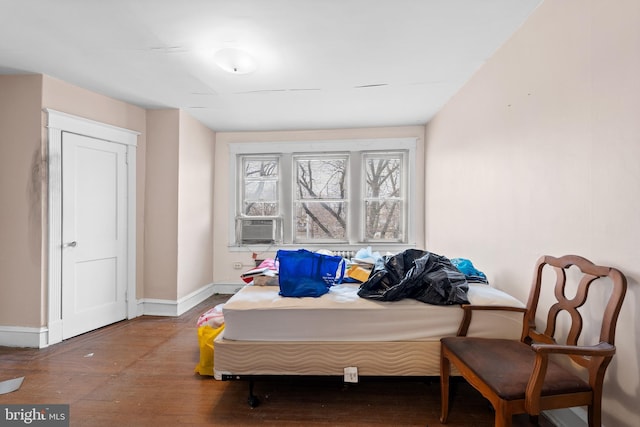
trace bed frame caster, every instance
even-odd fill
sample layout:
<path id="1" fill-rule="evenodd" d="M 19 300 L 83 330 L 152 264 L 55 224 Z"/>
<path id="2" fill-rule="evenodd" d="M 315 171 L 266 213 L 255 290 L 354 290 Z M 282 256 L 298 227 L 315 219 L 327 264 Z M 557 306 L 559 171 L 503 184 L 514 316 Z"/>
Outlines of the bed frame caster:
<path id="1" fill-rule="evenodd" d="M 260 400 L 255 396 L 253 392 L 254 383 L 251 379 L 249 382 L 249 390 L 248 403 L 251 408 L 254 408 L 260 405 Z"/>

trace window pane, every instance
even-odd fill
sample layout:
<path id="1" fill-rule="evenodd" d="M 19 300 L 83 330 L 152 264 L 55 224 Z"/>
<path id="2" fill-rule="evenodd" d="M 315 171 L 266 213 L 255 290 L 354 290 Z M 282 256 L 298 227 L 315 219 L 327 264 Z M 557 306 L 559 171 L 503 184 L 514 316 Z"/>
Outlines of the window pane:
<path id="1" fill-rule="evenodd" d="M 365 184 L 364 213 L 364 238 L 368 241 L 405 241 L 403 222 L 405 213 L 403 211 L 403 173 L 402 169 L 403 163 L 403 153 L 372 153 L 364 156 Z"/>
<path id="2" fill-rule="evenodd" d="M 279 207 L 278 203 L 279 197 L 279 159 L 272 156 L 263 157 L 253 156 L 251 157 L 242 157 L 243 176 L 243 180 L 241 200 L 241 211 L 242 215 L 251 216 L 275 216 L 279 215 Z"/>
<path id="3" fill-rule="evenodd" d="M 401 206 L 401 202 L 396 200 L 379 201 L 369 201 L 365 202 L 366 215 L 365 236 L 366 240 L 382 240 L 403 241 L 403 236 L 401 222 L 402 215 Z"/>
<path id="4" fill-rule="evenodd" d="M 295 241 L 303 241 L 315 239 L 326 240 L 337 240 L 344 241 L 347 239 L 346 230 L 346 225 L 347 211 L 345 202 L 298 202 L 296 205 L 296 214 Z"/>
<path id="5" fill-rule="evenodd" d="M 277 198 L 277 181 L 250 181 L 245 183 L 245 200 L 250 201 L 275 201 Z"/>
<path id="6" fill-rule="evenodd" d="M 252 179 L 259 179 L 267 177 L 277 178 L 278 174 L 278 163 L 277 159 L 244 159 L 244 177 Z"/>
<path id="7" fill-rule="evenodd" d="M 401 193 L 401 158 L 368 158 L 366 161 L 366 198 L 377 198 L 400 197 Z"/>
<path id="8" fill-rule="evenodd" d="M 296 182 L 297 190 L 296 199 L 346 199 L 346 193 L 345 184 L 347 160 L 344 156 L 340 158 L 312 159 L 297 158 L 295 161 L 296 167 Z"/>
<path id="9" fill-rule="evenodd" d="M 277 203 L 269 202 L 245 202 L 244 205 L 243 214 L 249 216 L 278 216 Z"/>

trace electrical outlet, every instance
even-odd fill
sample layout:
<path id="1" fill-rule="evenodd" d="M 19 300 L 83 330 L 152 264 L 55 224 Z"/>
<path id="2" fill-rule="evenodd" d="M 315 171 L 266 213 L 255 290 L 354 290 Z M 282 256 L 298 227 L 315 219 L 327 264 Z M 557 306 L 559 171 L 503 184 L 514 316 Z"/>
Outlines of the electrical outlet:
<path id="1" fill-rule="evenodd" d="M 344 370 L 344 382 L 349 383 L 357 383 L 358 381 L 358 368 L 356 367 L 345 367 Z"/>
<path id="2" fill-rule="evenodd" d="M 243 268 L 243 264 L 240 262 L 234 262 L 233 264 L 233 268 L 237 270 L 239 270 Z"/>

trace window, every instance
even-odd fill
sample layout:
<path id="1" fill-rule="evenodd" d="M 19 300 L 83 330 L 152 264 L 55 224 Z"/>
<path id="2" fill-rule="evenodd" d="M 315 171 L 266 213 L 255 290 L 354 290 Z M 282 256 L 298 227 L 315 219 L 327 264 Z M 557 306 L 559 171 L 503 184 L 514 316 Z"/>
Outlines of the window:
<path id="1" fill-rule="evenodd" d="M 283 245 L 312 246 L 408 244 L 411 220 L 411 182 L 408 178 L 415 167 L 415 138 L 392 140 L 315 141 L 311 143 L 246 143 L 230 144 L 232 172 L 236 189 L 233 216 L 236 222 L 235 235 L 230 237 L 231 244 L 237 246 L 256 242 Z M 264 240 L 255 240 L 258 231 L 264 234 Z"/>
<path id="2" fill-rule="evenodd" d="M 271 156 L 247 156 L 242 158 L 243 182 L 241 199 L 242 203 L 241 216 L 253 217 L 272 216 L 277 216 L 279 212 L 278 187 L 279 181 L 278 177 L 279 169 L 279 158 Z"/>
<path id="3" fill-rule="evenodd" d="M 293 199 L 295 226 L 293 242 L 318 242 L 331 241 L 348 242 L 348 236 L 348 200 L 349 196 L 347 178 L 349 156 L 344 154 L 333 154 L 331 155 L 317 156 L 297 155 L 293 156 L 293 168 L 295 172 L 293 186 L 295 191 Z"/>
<path id="4" fill-rule="evenodd" d="M 393 241 L 400 242 L 404 241 L 404 190 L 406 185 L 403 181 L 403 159 L 401 153 L 389 153 L 383 154 L 365 153 L 363 157 L 365 185 L 365 190 L 363 199 L 364 221 L 365 226 L 364 233 L 365 241 Z"/>

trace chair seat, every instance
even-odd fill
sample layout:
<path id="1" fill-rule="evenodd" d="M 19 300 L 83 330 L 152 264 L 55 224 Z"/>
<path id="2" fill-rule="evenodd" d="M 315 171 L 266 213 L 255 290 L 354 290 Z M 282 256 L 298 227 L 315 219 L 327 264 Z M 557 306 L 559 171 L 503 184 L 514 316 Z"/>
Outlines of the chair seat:
<path id="1" fill-rule="evenodd" d="M 524 399 L 526 387 L 534 365 L 535 353 L 531 347 L 519 341 L 504 339 L 495 339 L 464 337 L 447 337 L 440 340 L 455 356 L 461 357 L 474 374 L 492 389 L 501 399 L 509 401 Z M 550 360 L 541 394 L 542 396 L 591 391 L 590 384 Z"/>

